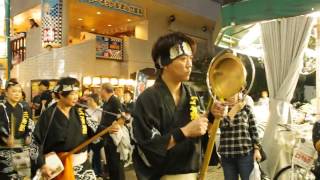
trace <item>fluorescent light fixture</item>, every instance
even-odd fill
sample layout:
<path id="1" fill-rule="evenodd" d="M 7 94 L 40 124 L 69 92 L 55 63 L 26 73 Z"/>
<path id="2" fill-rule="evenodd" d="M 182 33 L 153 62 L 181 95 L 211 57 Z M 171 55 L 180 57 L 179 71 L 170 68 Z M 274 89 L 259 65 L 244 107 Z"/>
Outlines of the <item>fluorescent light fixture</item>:
<path id="1" fill-rule="evenodd" d="M 320 11 L 317 11 L 313 12 L 307 15 L 314 18 L 319 18 L 320 16 Z"/>
<path id="2" fill-rule="evenodd" d="M 126 85 L 126 80 L 124 79 L 119 79 L 119 85 L 121 86 L 122 85 Z"/>
<path id="3" fill-rule="evenodd" d="M 92 82 L 93 85 L 100 85 L 101 83 L 101 78 L 99 77 L 93 77 Z"/>
<path id="4" fill-rule="evenodd" d="M 135 83 L 135 81 L 131 79 L 128 79 L 127 81 L 127 85 L 133 86 Z"/>
<path id="5" fill-rule="evenodd" d="M 89 76 L 85 76 L 83 79 L 83 85 L 91 85 L 92 81 L 91 77 Z"/>
<path id="6" fill-rule="evenodd" d="M 111 85 L 117 85 L 118 83 L 118 79 L 114 78 L 111 78 L 110 81 Z"/>
<path id="7" fill-rule="evenodd" d="M 102 80 L 102 83 L 109 83 L 110 81 L 110 79 L 108 78 L 102 78 L 101 82 Z"/>

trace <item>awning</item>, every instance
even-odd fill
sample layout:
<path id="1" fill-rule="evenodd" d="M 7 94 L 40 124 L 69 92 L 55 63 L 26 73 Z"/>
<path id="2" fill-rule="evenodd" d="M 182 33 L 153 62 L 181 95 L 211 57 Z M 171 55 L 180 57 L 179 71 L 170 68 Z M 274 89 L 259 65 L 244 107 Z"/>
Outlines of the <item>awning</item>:
<path id="1" fill-rule="evenodd" d="M 316 11 L 320 10 L 320 0 L 244 0 L 240 2 L 233 3 L 223 6 L 222 11 L 222 27 L 230 26 L 231 24 L 240 25 L 252 23 L 267 20 L 290 17 L 307 14 Z"/>

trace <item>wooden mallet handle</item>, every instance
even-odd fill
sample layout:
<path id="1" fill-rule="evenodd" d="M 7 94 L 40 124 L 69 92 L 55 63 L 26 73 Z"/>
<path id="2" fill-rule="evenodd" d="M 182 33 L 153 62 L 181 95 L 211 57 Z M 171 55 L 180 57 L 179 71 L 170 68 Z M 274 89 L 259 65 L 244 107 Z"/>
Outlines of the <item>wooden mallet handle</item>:
<path id="1" fill-rule="evenodd" d="M 222 118 L 216 118 L 214 121 L 212 128 L 209 135 L 210 135 L 209 138 L 207 147 L 204 158 L 202 166 L 200 170 L 199 180 L 205 180 L 207 174 L 208 168 L 210 161 L 212 153 L 213 148 L 215 143 L 216 135 L 218 129 L 220 124 L 220 122 Z"/>

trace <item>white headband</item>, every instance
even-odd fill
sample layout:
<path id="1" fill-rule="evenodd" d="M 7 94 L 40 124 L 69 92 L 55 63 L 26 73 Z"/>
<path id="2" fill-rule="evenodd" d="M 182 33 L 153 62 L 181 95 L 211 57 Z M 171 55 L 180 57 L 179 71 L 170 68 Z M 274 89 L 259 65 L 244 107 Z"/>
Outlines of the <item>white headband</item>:
<path id="1" fill-rule="evenodd" d="M 170 48 L 170 58 L 171 60 L 175 59 L 180 56 L 185 55 L 192 56 L 192 50 L 189 44 L 185 42 L 181 42 L 183 43 L 179 43 Z"/>
<path id="2" fill-rule="evenodd" d="M 157 60 L 156 59 L 156 64 L 160 67 L 156 67 L 161 69 L 165 66 L 171 63 L 172 61 L 173 60 L 183 55 L 192 56 L 193 54 L 192 49 L 188 43 L 186 42 L 180 42 L 171 47 L 169 51 L 169 55 L 168 60 L 170 61 L 164 60 L 168 58 L 162 59 L 164 57 L 159 56 Z"/>
<path id="3" fill-rule="evenodd" d="M 72 85 L 64 85 L 63 84 L 62 89 L 60 85 L 56 85 L 53 90 L 53 92 L 59 92 L 72 91 L 76 91 L 80 89 L 78 86 Z"/>

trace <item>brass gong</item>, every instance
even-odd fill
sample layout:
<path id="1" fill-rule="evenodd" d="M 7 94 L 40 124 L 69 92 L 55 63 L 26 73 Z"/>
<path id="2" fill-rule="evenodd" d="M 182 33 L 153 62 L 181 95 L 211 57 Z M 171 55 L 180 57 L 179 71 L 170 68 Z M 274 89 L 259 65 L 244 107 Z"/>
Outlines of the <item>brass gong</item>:
<path id="1" fill-rule="evenodd" d="M 231 97 L 245 89 L 247 72 L 240 58 L 233 54 L 231 50 L 225 50 L 220 53 L 215 57 L 211 60 L 207 74 L 207 84 L 208 88 L 213 100 L 217 99 L 222 101 Z M 222 117 L 216 117 L 211 128 L 209 131 L 209 138 L 207 147 L 200 172 L 199 176 L 199 180 L 205 180 L 206 178 L 208 167 L 215 141 L 217 131 Z M 252 68 L 252 78 L 251 83 L 248 89 L 247 93 L 249 92 L 253 84 L 255 74 L 254 65 L 252 60 L 248 55 Z"/>
<path id="2" fill-rule="evenodd" d="M 220 99 L 223 99 L 231 97 L 242 90 L 246 84 L 246 79 L 247 73 L 245 68 L 239 57 L 230 52 L 224 52 L 216 56 L 211 62 L 207 74 L 207 85 L 210 92 L 212 96 L 216 96 Z"/>

